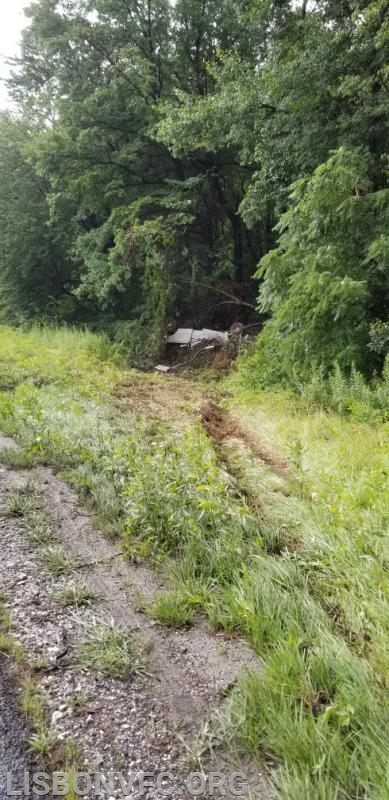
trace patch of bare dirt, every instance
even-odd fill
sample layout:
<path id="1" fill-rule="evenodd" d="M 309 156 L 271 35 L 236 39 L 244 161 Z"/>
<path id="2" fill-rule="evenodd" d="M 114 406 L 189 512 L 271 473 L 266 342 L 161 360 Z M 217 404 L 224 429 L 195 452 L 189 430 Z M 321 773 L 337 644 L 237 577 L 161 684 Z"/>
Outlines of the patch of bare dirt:
<path id="1" fill-rule="evenodd" d="M 17 449 L 17 445 L 15 441 L 11 438 L 7 436 L 5 436 L 0 433 L 0 448 L 3 449 L 9 448 L 12 449 Z"/>
<path id="2" fill-rule="evenodd" d="M 275 472 L 280 478 L 287 478 L 289 475 L 289 468 L 287 462 L 271 450 L 267 446 L 251 433 L 243 428 L 233 414 L 220 406 L 212 400 L 208 400 L 201 405 L 200 414 L 203 425 L 208 435 L 213 441 L 218 449 L 226 439 L 237 439 L 242 441 L 248 448 L 250 452 L 261 460 Z"/>
<path id="3" fill-rule="evenodd" d="M 219 454 L 223 455 L 221 447 L 226 439 L 237 439 L 244 443 L 251 453 L 260 459 L 280 477 L 285 479 L 291 476 L 287 462 L 272 450 L 257 437 L 243 427 L 232 413 L 219 405 L 208 395 L 191 381 L 171 376 L 164 376 L 163 378 L 155 377 L 147 379 L 142 377 L 141 381 L 136 380 L 118 385 L 115 395 L 116 402 L 121 410 L 131 409 L 149 418 L 170 421 L 174 418 L 178 422 L 192 422 L 194 416 L 199 415 L 206 432 L 213 442 Z"/>
<path id="4" fill-rule="evenodd" d="M 167 375 L 163 377 L 158 376 L 147 378 L 142 376 L 142 381 L 137 380 L 121 383 L 116 387 L 115 397 L 116 403 L 122 410 L 131 409 L 150 418 L 156 418 L 171 421 L 172 417 L 183 420 L 193 418 L 193 413 L 199 410 L 204 394 L 197 388 L 192 379 L 187 381 L 183 378 Z"/>
<path id="5" fill-rule="evenodd" d="M 124 560 L 118 547 L 94 528 L 87 512 L 79 506 L 76 495 L 48 469 L 38 468 L 28 474 L 0 469 L 0 506 L 4 504 L 8 491 L 23 484 L 28 477 L 39 489 L 43 505 L 49 509 L 55 521 L 56 538 L 76 564 L 80 560 L 88 566 L 66 577 L 54 578 L 42 572 L 37 552 L 28 537 L 22 519 L 3 517 L 0 521 L 0 532 L 3 556 L 0 562 L 0 585 L 7 594 L 15 636 L 23 645 L 36 672 L 38 685 L 46 695 L 53 729 L 61 743 L 75 742 L 79 751 L 79 762 L 86 772 L 96 769 L 105 774 L 110 771 L 155 772 L 170 771 L 175 777 L 172 800 L 185 796 L 182 787 L 192 767 L 188 768 L 187 758 L 202 728 L 246 667 L 262 668 L 257 659 L 244 642 L 215 634 L 200 623 L 188 629 L 178 631 L 165 628 L 138 611 L 138 593 L 151 597 L 163 588 L 158 574 L 144 566 L 137 566 Z M 129 680 L 116 680 L 85 669 L 81 671 L 71 661 L 71 644 L 79 639 L 86 624 L 96 616 L 124 624 L 147 644 L 146 675 L 135 675 Z M 53 598 L 54 593 L 68 584 L 69 578 L 87 585 L 102 598 L 94 607 L 71 609 L 60 606 Z M 269 800 L 271 793 L 264 769 L 250 762 L 250 780 L 251 796 L 263 800 Z M 220 758 L 219 754 L 206 763 L 210 771 L 217 769 Z M 224 762 L 226 772 L 237 768 L 227 758 Z M 157 798 L 156 790 L 150 789 L 148 798 Z M 70 642 L 70 657 L 62 655 Z M 119 790 L 114 797 L 123 798 Z M 79 705 L 74 698 L 83 698 Z"/>
<path id="6" fill-rule="evenodd" d="M 325 691 L 320 691 L 312 698 L 311 703 L 311 708 L 312 714 L 316 717 L 321 716 L 332 703 L 330 695 Z"/>

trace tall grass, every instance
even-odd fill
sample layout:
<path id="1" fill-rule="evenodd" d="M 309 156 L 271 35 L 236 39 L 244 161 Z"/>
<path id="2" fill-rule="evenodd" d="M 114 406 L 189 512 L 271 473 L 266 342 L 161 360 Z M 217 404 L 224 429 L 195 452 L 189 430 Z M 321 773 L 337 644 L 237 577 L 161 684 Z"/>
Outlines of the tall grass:
<path id="1" fill-rule="evenodd" d="M 168 576 L 174 589 L 150 611 L 169 624 L 185 625 L 197 610 L 207 615 L 214 626 L 245 637 L 265 661 L 264 671 L 248 675 L 231 697 L 219 723 L 227 744 L 240 743 L 257 755 L 270 755 L 280 765 L 275 778 L 279 798 L 382 798 L 389 795 L 387 762 L 388 728 L 387 686 L 389 661 L 389 590 L 387 566 L 388 480 L 387 426 L 341 419 L 335 414 L 324 412 L 307 400 L 283 393 L 243 395 L 235 401 L 244 424 L 288 455 L 291 477 L 280 479 L 242 445 L 230 440 L 223 453 L 230 474 L 221 469 L 213 450 L 197 422 L 184 430 L 172 420 L 155 427 L 132 410 L 122 415 L 110 401 L 110 393 L 123 374 L 91 338 L 42 332 L 20 333 L 9 351 L 9 329 L 0 330 L 0 364 L 11 363 L 19 384 L 0 395 L 0 428 L 16 436 L 28 454 L 61 470 L 85 498 L 110 534 L 120 537 L 126 552 L 151 557 Z M 29 371 L 27 355 L 42 347 Z"/>
<path id="2" fill-rule="evenodd" d="M 300 397 L 308 401 L 361 421 L 372 422 L 389 421 L 389 356 L 387 356 L 381 376 L 372 378 L 369 383 L 362 374 L 353 366 L 347 374 L 342 372 L 338 364 L 334 364 L 332 371 L 328 374 L 321 368 L 313 369 L 301 379 L 294 370 L 281 376 L 278 366 L 278 358 L 276 352 L 271 362 L 265 357 L 261 349 L 255 346 L 241 357 L 235 383 L 242 388 L 248 390 L 278 390 L 281 385 L 292 392 L 296 398 Z"/>
<path id="3" fill-rule="evenodd" d="M 112 344 L 106 336 L 97 336 L 87 331 L 63 327 L 59 328 L 31 327 L 27 333 L 21 329 L 16 329 L 2 326 L 0 340 L 0 389 L 11 389 L 22 383 L 42 385 L 47 382 L 50 384 L 56 381 L 71 385 L 75 379 L 85 387 L 90 386 L 94 389 L 109 390 L 117 374 L 116 366 L 125 366 L 124 357 L 116 345 Z"/>

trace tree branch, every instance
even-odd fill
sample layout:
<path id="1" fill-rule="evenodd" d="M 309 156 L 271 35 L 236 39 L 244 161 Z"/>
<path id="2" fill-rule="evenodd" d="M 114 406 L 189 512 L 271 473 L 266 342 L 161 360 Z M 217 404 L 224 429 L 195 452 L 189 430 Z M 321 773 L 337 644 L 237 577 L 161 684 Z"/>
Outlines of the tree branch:
<path id="1" fill-rule="evenodd" d="M 231 303 L 242 306 L 248 307 L 257 311 L 257 307 L 253 304 L 246 301 L 243 301 L 228 292 L 225 291 L 206 283 L 201 283 L 196 280 L 196 286 L 209 289 L 228 298 Z M 176 278 L 176 282 L 183 283 L 192 284 L 192 281 L 188 279 Z"/>

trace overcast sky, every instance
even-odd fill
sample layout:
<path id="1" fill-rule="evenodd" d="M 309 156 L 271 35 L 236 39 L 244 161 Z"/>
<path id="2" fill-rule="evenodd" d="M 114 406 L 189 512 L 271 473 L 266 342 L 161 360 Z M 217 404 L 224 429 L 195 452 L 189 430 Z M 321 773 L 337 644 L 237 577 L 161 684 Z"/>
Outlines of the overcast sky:
<path id="1" fill-rule="evenodd" d="M 29 0 L 0 0 L 0 108 L 5 108 L 7 105 L 7 93 L 2 80 L 8 76 L 9 68 L 5 63 L 6 59 L 16 55 L 18 50 L 18 46 L 21 36 L 21 32 L 26 23 L 26 20 L 23 14 L 23 8 L 29 5 Z"/>

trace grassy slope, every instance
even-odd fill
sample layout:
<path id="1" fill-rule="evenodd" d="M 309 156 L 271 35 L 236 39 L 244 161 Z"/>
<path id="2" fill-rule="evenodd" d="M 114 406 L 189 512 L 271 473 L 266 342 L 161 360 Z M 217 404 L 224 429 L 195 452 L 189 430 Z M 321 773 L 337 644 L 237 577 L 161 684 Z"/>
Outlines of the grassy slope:
<path id="1" fill-rule="evenodd" d="M 385 680 L 389 680 L 389 619 L 387 613 L 389 590 L 389 423 L 371 426 L 316 409 L 286 395 L 265 394 L 253 396 L 241 395 L 238 400 L 239 414 L 249 428 L 257 431 L 280 451 L 287 454 L 296 476 L 293 487 L 293 496 L 282 501 L 286 517 L 294 516 L 298 546 L 295 556 L 308 579 L 312 590 L 352 645 L 364 651 Z M 274 496 L 267 495 L 266 504 L 276 503 L 278 512 L 280 504 Z M 259 479 L 252 491 L 261 495 L 261 483 Z M 288 530 L 293 530 L 293 521 Z"/>
<path id="2" fill-rule="evenodd" d="M 110 400 L 118 381 L 142 384 L 143 377 L 117 366 L 108 342 L 85 333 L 33 331 L 27 334 L 2 327 L 0 335 L 0 429 L 15 436 L 24 447 L 27 463 L 36 458 L 62 471 L 90 505 L 109 535 L 120 536 L 128 552 L 152 556 L 172 581 L 173 592 L 152 610 L 162 620 L 185 624 L 198 609 L 206 613 L 214 625 L 243 634 L 267 662 L 263 674 L 248 675 L 229 700 L 216 726 L 226 740 L 242 744 L 253 752 L 271 754 L 280 766 L 276 774 L 279 796 L 290 799 L 389 798 L 387 759 L 389 719 L 386 689 L 389 680 L 387 534 L 388 512 L 388 425 L 368 425 L 319 411 L 283 394 L 236 395 L 232 403 L 244 423 L 290 459 L 291 473 L 287 479 L 278 477 L 254 457 L 243 443 L 231 440 L 225 443 L 223 455 L 230 474 L 225 472 L 196 420 L 189 426 L 144 418 L 134 409 L 121 414 Z"/>

